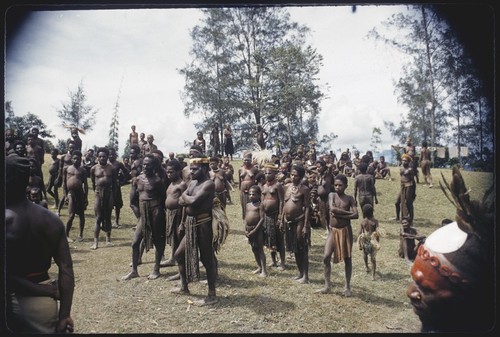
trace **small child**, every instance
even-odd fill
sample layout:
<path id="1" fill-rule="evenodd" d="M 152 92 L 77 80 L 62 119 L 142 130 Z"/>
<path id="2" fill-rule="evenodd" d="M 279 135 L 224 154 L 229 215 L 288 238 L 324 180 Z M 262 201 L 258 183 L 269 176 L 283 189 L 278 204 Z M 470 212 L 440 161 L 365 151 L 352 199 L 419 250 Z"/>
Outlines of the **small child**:
<path id="1" fill-rule="evenodd" d="M 359 246 L 359 249 L 363 251 L 363 255 L 364 261 L 366 268 L 366 272 L 369 273 L 370 272 L 370 268 L 368 264 L 368 256 L 370 256 L 372 267 L 372 280 L 375 280 L 376 268 L 376 256 L 377 252 L 380 248 L 380 243 L 379 245 L 380 237 L 384 235 L 379 227 L 379 223 L 377 219 L 375 219 L 373 206 L 370 204 L 365 204 L 362 209 L 363 214 L 364 218 L 360 224 L 360 229 L 359 229 L 357 242 Z"/>
<path id="2" fill-rule="evenodd" d="M 245 221 L 245 234 L 251 246 L 258 268 L 252 273 L 255 274 L 260 273 L 261 278 L 267 276 L 266 265 L 266 257 L 264 251 L 264 234 L 263 225 L 265 217 L 264 208 L 261 202 L 261 187 L 254 185 L 249 188 L 249 201 L 246 206 Z"/>
<path id="3" fill-rule="evenodd" d="M 415 258 L 417 253 L 418 248 L 424 241 L 427 236 L 419 235 L 418 234 L 417 230 L 413 227 L 411 222 L 408 217 L 402 217 L 401 221 L 400 240 L 400 244 L 398 253 L 400 257 L 404 259 L 407 264 L 411 264 Z M 416 239 L 419 243 L 414 243 Z"/>
<path id="4" fill-rule="evenodd" d="M 43 207 L 48 208 L 48 204 L 47 201 L 42 198 L 42 192 L 39 187 L 31 187 L 29 190 L 28 197 L 30 201 Z"/>

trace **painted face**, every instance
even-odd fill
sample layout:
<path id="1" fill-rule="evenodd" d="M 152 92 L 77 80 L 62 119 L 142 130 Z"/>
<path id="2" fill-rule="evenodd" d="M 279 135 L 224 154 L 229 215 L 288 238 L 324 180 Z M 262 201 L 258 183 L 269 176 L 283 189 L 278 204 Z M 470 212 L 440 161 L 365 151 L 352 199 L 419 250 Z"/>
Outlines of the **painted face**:
<path id="1" fill-rule="evenodd" d="M 419 254 L 415 259 L 414 263 L 411 269 L 411 274 L 413 281 L 408 287 L 406 293 L 409 298 L 415 312 L 419 317 L 423 323 L 439 324 L 434 322 L 440 318 L 446 317 L 450 310 L 459 297 L 455 289 L 447 278 L 441 275 L 437 269 L 431 265 L 430 261 L 425 261 Z"/>

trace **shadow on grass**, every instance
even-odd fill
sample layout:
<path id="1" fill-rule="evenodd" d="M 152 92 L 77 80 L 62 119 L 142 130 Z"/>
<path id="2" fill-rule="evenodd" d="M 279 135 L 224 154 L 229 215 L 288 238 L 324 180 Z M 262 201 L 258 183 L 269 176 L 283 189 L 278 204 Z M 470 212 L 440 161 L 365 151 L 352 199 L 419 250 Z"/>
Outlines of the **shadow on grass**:
<path id="1" fill-rule="evenodd" d="M 219 302 L 215 305 L 218 307 L 244 307 L 254 311 L 254 313 L 262 316 L 271 314 L 274 315 L 281 313 L 285 313 L 295 309 L 297 304 L 288 301 L 284 301 L 265 295 L 250 296 L 248 295 L 238 294 L 225 297 L 220 297 Z"/>

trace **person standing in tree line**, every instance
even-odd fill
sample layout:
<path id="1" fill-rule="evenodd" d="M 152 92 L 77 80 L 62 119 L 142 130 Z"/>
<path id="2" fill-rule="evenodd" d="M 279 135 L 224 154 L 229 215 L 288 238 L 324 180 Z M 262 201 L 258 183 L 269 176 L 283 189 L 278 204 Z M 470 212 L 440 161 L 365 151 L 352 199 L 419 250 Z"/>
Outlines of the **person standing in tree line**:
<path id="1" fill-rule="evenodd" d="M 233 132 L 231 128 L 230 124 L 226 124 L 224 131 L 223 129 L 224 139 L 224 148 L 225 156 L 229 156 L 232 162 L 233 158 L 234 150 L 233 136 Z"/>

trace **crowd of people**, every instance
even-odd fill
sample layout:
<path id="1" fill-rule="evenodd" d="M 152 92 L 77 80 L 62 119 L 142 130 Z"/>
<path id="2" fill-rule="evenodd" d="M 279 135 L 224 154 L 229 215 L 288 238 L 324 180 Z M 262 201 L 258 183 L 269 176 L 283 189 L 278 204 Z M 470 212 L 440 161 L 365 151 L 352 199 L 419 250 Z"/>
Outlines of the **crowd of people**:
<path id="1" fill-rule="evenodd" d="M 154 142 L 154 135 L 137 132 L 133 124 L 129 137 L 129 156 L 120 162 L 115 149 L 104 146 L 82 152 L 78 129 L 72 128 L 66 152 L 60 156 L 57 148 L 51 151 L 52 162 L 48 164 L 49 182 L 44 183 L 42 171 L 44 143 L 38 136 L 38 128 L 32 128 L 25 142 L 14 139 L 10 131 L 6 133 L 7 183 L 10 197 L 7 203 L 7 271 L 8 289 L 13 295 L 7 320 L 14 331 L 45 331 L 72 332 L 73 324 L 70 314 L 74 284 L 71 257 L 68 246 L 74 217 L 79 217 L 78 241 L 84 241 L 85 213 L 91 191 L 95 194 L 93 208 L 95 215 L 92 250 L 99 248 L 101 230 L 105 233 L 105 244 L 112 247 L 111 230 L 120 228 L 120 210 L 127 202 L 137 220 L 131 247 L 131 271 L 122 277 L 123 282 L 138 277 L 143 252 L 155 249 L 155 261 L 148 279 L 153 280 L 160 276 L 160 267 L 177 266 L 179 273 L 167 279 L 179 281 L 179 286 L 172 289 L 172 293 L 189 294 L 189 283 L 200 279 L 200 262 L 205 267 L 208 286 L 208 295 L 194 304 L 202 306 L 217 304 L 216 281 L 218 274 L 217 254 L 229 230 L 225 210 L 232 201 L 230 192 L 239 189 L 242 225 L 258 268 L 252 272 L 266 278 L 269 268 L 286 269 L 286 254 L 294 257 L 297 273 L 293 280 L 301 284 L 309 284 L 309 254 L 312 227 L 325 229 L 324 262 L 324 287 L 315 291 L 320 294 L 331 293 L 332 264 L 344 263 L 345 276 L 344 296 L 351 297 L 352 254 L 354 238 L 352 220 L 362 218 L 356 238 L 368 272 L 376 279 L 376 254 L 384 233 L 375 216 L 377 200 L 376 179 L 394 180 L 383 155 L 376 160 L 370 150 L 362 156 L 356 149 L 352 157 L 348 148 L 337 159 L 333 152 L 318 154 L 314 142 L 298 146 L 294 152 L 285 151 L 280 155 L 274 154 L 262 163 L 251 149 L 244 152 L 242 164 L 236 171 L 232 164 L 234 149 L 231 127 L 226 125 L 223 132 L 224 141 L 221 147 L 218 126 L 212 131 L 208 150 L 202 132 L 198 132 L 189 150 L 188 158 L 169 152 L 167 158 Z M 435 284 L 426 284 L 422 275 L 433 272 L 423 261 L 425 249 L 439 251 L 436 244 L 425 246 L 426 238 L 413 227 L 415 195 L 420 165 L 427 186 L 432 187 L 429 151 L 424 143 L 418 160 L 413 142 L 409 137 L 401 155 L 400 190 L 395 202 L 396 219 L 401 222 L 399 255 L 409 264 L 413 264 L 412 275 L 415 281 L 408 290 L 408 295 L 423 323 L 422 331 L 451 330 L 451 326 L 442 327 L 433 320 L 426 320 L 422 302 L 426 298 L 424 287 L 451 286 L 433 274 Z M 18 227 L 20 222 L 47 232 L 47 241 L 30 248 L 39 251 L 40 261 L 25 261 L 26 254 L 15 255 L 21 238 Z M 18 308 L 35 305 L 16 296 L 24 292 L 28 297 L 45 296 L 61 304 L 50 319 L 34 312 L 25 317 Z M 59 266 L 59 283 L 48 279 L 47 271 L 52 257 Z M 265 150 L 268 135 L 259 124 L 255 136 L 260 149 Z M 130 184 L 130 193 L 125 203 L 120 189 L 124 184 Z M 69 210 L 66 224 L 61 223 L 60 216 L 63 206 Z M 20 216 L 21 207 L 35 208 L 36 212 Z M 47 194 L 52 197 L 56 214 L 50 212 Z M 345 194 L 349 181 L 354 184 L 353 195 Z M 171 256 L 165 257 L 166 245 L 171 247 Z M 450 270 L 461 270 L 459 260 Z M 271 262 L 266 264 L 266 252 L 270 252 Z M 47 215 L 42 221 L 36 218 L 37 214 Z M 454 184 L 460 184 L 454 170 Z M 18 263 L 26 263 L 25 267 L 19 268 Z M 219 226 L 212 226 L 214 219 Z"/>

